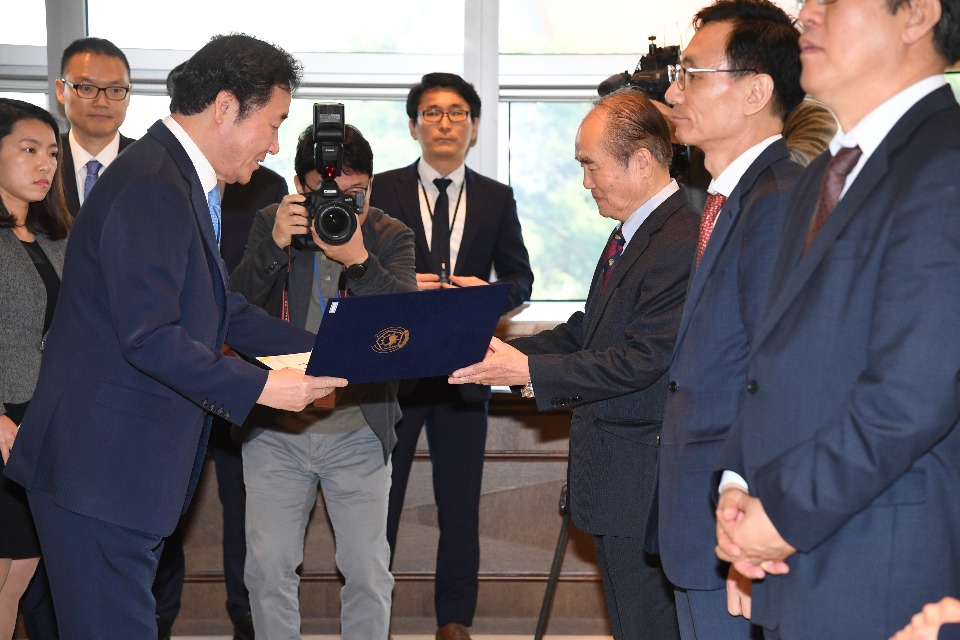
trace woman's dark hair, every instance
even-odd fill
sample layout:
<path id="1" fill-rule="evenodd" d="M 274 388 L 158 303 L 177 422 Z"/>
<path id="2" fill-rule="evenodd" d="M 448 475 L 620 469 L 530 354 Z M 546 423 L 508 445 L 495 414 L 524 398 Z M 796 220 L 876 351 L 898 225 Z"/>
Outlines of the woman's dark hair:
<path id="1" fill-rule="evenodd" d="M 29 203 L 26 224 L 26 228 L 35 234 L 42 234 L 54 240 L 65 238 L 73 222 L 73 217 L 69 212 L 64 198 L 61 165 L 62 148 L 58 148 L 57 167 L 52 179 L 52 186 L 43 200 Z M 48 111 L 32 104 L 18 100 L 0 97 L 0 146 L 11 133 L 17 122 L 28 120 L 37 120 L 51 126 L 59 146 L 60 142 L 59 126 L 56 120 Z M 16 221 L 0 198 L 0 228 L 11 228 L 16 225 Z"/>

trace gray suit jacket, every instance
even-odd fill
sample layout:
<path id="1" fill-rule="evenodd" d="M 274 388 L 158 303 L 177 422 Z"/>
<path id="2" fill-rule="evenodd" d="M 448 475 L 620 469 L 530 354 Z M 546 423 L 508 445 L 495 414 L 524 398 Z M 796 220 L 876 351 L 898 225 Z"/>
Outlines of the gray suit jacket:
<path id="1" fill-rule="evenodd" d="M 274 315 L 279 315 L 279 300 L 284 284 L 288 286 L 290 321 L 298 327 L 305 327 L 314 277 L 314 252 L 291 249 L 289 254 L 290 270 L 287 275 L 288 253 L 273 241 L 271 233 L 279 205 L 272 205 L 256 214 L 243 259 L 231 275 L 231 289 L 245 295 L 250 302 L 261 306 Z M 359 280 L 347 279 L 348 288 L 356 295 L 365 295 L 417 291 L 416 277 L 414 269 L 414 234 L 401 223 L 371 206 L 361 229 L 369 257 L 366 274 Z M 360 397 L 360 408 L 367 422 L 382 441 L 385 463 L 397 441 L 394 428 L 401 416 L 397 399 L 397 382 L 354 385 Z M 270 421 L 269 410 L 256 412 L 255 420 Z M 261 433 L 264 422 L 259 422 L 251 431 L 251 438 Z"/>
<path id="2" fill-rule="evenodd" d="M 46 308 L 46 289 L 30 257 L 21 245 L 20 241 L 10 228 L 1 228 L 0 233 L 0 363 L 0 402 L 19 403 L 28 401 L 32 396 L 40 370 L 42 333 Z M 54 241 L 38 233 L 37 241 L 58 274 L 62 275 L 66 239 Z M 5 412 L 0 403 L 0 414 Z"/>
<path id="3" fill-rule="evenodd" d="M 605 287 L 601 292 L 601 264 L 597 266 L 584 310 L 557 327 L 532 337 L 513 340 L 512 345 L 529 355 L 529 366 L 538 409 L 574 406 L 570 438 L 569 485 L 572 518 L 580 530 L 597 535 L 642 536 L 655 480 L 658 445 L 667 390 L 667 371 L 679 325 L 698 232 L 698 216 L 680 190 L 655 209 L 631 239 Z"/>

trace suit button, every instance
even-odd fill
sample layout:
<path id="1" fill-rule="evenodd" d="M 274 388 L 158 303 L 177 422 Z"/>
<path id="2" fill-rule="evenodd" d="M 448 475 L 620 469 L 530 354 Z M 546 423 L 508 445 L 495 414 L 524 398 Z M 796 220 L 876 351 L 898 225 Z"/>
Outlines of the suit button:
<path id="1" fill-rule="evenodd" d="M 747 382 L 746 388 L 747 392 L 751 394 L 755 394 L 758 390 L 758 385 L 755 380 L 751 380 Z"/>
<path id="2" fill-rule="evenodd" d="M 228 411 L 222 416 L 226 419 L 229 420 L 230 418 L 230 412 Z"/>
<path id="3" fill-rule="evenodd" d="M 677 388 L 677 384 L 676 381 L 671 380 L 669 383 L 668 388 L 671 393 L 676 392 Z"/>
<path id="4" fill-rule="evenodd" d="M 571 398 L 571 403 L 574 403 L 582 401 L 580 396 L 573 396 L 575 397 Z"/>

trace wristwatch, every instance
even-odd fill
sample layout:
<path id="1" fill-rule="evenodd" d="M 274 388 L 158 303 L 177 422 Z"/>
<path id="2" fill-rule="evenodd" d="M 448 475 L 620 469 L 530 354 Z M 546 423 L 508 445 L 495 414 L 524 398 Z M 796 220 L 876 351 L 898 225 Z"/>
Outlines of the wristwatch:
<path id="1" fill-rule="evenodd" d="M 535 398 L 534 390 L 532 384 L 532 379 L 530 379 L 527 384 L 522 387 L 520 391 L 521 397 L 526 398 Z"/>
<path id="2" fill-rule="evenodd" d="M 359 280 L 364 276 L 367 270 L 366 261 L 362 263 L 353 264 L 345 269 L 347 277 L 353 280 Z"/>

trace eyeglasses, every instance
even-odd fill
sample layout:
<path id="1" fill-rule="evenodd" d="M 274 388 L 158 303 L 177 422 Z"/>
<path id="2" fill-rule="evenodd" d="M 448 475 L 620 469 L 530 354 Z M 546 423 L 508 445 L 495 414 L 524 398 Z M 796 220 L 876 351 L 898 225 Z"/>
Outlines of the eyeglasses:
<path id="1" fill-rule="evenodd" d="M 755 70 L 751 69 L 726 69 L 704 68 L 686 68 L 679 64 L 668 65 L 668 78 L 671 83 L 675 82 L 680 90 L 684 90 L 687 82 L 687 76 L 702 73 L 759 73 Z"/>
<path id="2" fill-rule="evenodd" d="M 418 112 L 418 114 L 424 122 L 432 123 L 441 121 L 443 116 L 447 116 L 450 122 L 465 122 L 470 115 L 470 111 L 466 110 L 460 110 L 442 111 L 438 109 L 428 109 Z"/>
<path id="3" fill-rule="evenodd" d="M 66 85 L 74 89 L 80 98 L 93 100 L 97 98 L 102 91 L 108 100 L 115 101 L 121 101 L 129 94 L 130 87 L 115 86 L 105 87 L 100 87 L 89 84 L 74 84 L 61 77 L 61 81 Z"/>

